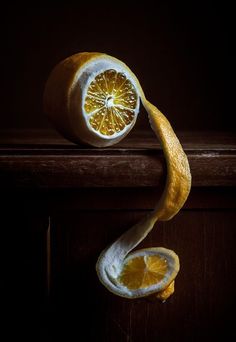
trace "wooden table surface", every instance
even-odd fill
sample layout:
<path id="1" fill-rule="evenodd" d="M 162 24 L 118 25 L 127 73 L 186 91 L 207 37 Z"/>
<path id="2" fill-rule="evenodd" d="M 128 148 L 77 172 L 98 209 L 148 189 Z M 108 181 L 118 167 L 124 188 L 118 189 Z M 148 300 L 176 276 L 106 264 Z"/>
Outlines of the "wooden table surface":
<path id="1" fill-rule="evenodd" d="M 152 187 L 158 186 L 162 183 L 165 176 L 165 163 L 160 145 L 154 135 L 151 131 L 137 131 L 131 134 L 117 145 L 104 149 L 91 148 L 74 144 L 64 139 L 52 131 L 32 131 L 0 132 L 0 187 L 37 188 L 67 188 L 96 187 Z M 177 134 L 188 156 L 192 175 L 192 186 L 236 186 L 236 134 L 231 133 L 201 132 L 187 132 Z"/>

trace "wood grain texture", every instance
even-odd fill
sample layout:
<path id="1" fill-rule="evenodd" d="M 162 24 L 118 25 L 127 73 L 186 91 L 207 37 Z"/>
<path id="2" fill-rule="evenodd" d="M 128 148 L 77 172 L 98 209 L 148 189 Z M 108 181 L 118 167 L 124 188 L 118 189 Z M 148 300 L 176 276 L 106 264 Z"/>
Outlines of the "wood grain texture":
<path id="1" fill-rule="evenodd" d="M 54 274 L 52 287 L 53 295 L 53 311 L 51 328 L 54 336 L 64 336 L 68 338 L 86 336 L 88 340 L 115 341 L 197 341 L 207 339 L 212 340 L 219 337 L 229 338 L 230 334 L 229 329 L 233 319 L 231 313 L 236 303 L 234 287 L 236 264 L 234 245 L 236 237 L 232 224 L 236 218 L 236 212 L 209 212 L 204 210 L 200 212 L 183 211 L 170 222 L 158 223 L 140 247 L 163 246 L 175 250 L 180 258 L 181 268 L 176 280 L 176 293 L 164 304 L 143 299 L 135 300 L 128 300 L 117 297 L 107 291 L 98 281 L 94 266 L 97 258 L 102 249 L 110 243 L 135 222 L 143 217 L 145 213 L 136 212 L 116 213 L 111 211 L 104 213 L 98 212 L 82 213 L 66 216 L 59 214 L 52 217 L 52 224 L 53 258 L 52 269 Z M 89 321 L 92 329 L 87 328 Z"/>
<path id="2" fill-rule="evenodd" d="M 127 140 L 114 147 L 106 149 L 82 148 L 73 144 L 61 145 L 54 144 L 48 137 L 41 146 L 31 145 L 33 137 L 22 138 L 16 145 L 6 145 L 3 138 L 0 153 L 0 186 L 8 188 L 48 188 L 57 189 L 92 187 L 152 187 L 163 185 L 166 173 L 164 156 L 161 149 L 151 132 L 135 132 Z M 182 135 L 181 140 L 188 156 L 192 175 L 192 186 L 236 186 L 236 145 L 234 136 L 229 134 L 220 137 L 217 141 L 215 136 L 193 135 L 190 143 L 190 134 Z"/>
<path id="3" fill-rule="evenodd" d="M 185 206 L 177 216 L 170 221 L 158 223 L 140 247 L 163 246 L 175 250 L 180 257 L 181 269 L 176 281 L 176 293 L 164 304 L 147 300 L 126 300 L 110 294 L 98 281 L 95 270 L 95 263 L 100 252 L 123 232 L 153 209 L 163 189 L 165 178 L 165 164 L 160 146 L 151 132 L 134 132 L 119 145 L 106 149 L 94 149 L 72 144 L 56 136 L 31 132 L 12 133 L 0 135 L 0 157 L 1 219 L 3 294 L 4 323 L 9 337 L 11 333 L 32 341 L 78 340 L 114 342 L 191 341 L 232 339 L 230 327 L 234 324 L 232 312 L 236 303 L 234 288 L 236 277 L 235 236 L 236 204 L 236 152 L 235 138 L 233 134 L 193 134 L 188 132 L 179 137 L 189 157 L 193 178 L 193 187 Z M 49 217 L 51 222 L 50 236 L 48 229 Z"/>
<path id="4" fill-rule="evenodd" d="M 15 129 L 1 130 L 0 128 L 0 150 L 18 150 L 24 149 L 28 150 L 32 149 L 36 152 L 37 148 L 51 150 L 60 152 L 63 149 L 69 152 L 72 150 L 84 149 L 89 150 L 97 150 L 97 148 L 89 148 L 84 145 L 80 144 L 77 145 L 64 138 L 54 130 L 38 129 Z M 183 145 L 184 149 L 211 150 L 231 150 L 235 151 L 236 145 L 236 136 L 235 132 L 226 131 L 187 131 L 176 131 L 177 135 Z M 104 150 L 112 151 L 122 149 L 153 149 L 160 148 L 160 144 L 157 139 L 154 133 L 151 129 L 140 129 L 135 126 L 129 134 L 120 142 L 114 146 L 108 147 Z"/>

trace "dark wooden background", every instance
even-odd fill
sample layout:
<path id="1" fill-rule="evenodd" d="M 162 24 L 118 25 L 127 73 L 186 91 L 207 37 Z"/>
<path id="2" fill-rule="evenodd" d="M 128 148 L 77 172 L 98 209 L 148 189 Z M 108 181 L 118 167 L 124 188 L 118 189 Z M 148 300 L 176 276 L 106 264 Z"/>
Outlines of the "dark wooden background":
<path id="1" fill-rule="evenodd" d="M 69 2 L 52 4 L 34 3 L 6 4 L 1 14 L 1 122 L 0 127 L 1 285 L 1 341 L 15 341 L 20 338 L 31 341 L 103 341 L 139 342 L 172 341 L 229 340 L 234 322 L 236 266 L 235 250 L 236 188 L 236 159 L 234 87 L 234 32 L 233 11 L 230 6 L 205 1 L 194 4 L 163 1 L 139 3 L 112 3 L 82 4 L 75 4 Z M 193 179 L 193 186 L 189 199 L 181 212 L 171 221 L 158 224 L 141 246 L 164 246 L 175 250 L 180 257 L 181 269 L 176 281 L 176 293 L 164 304 L 143 300 L 130 301 L 113 296 L 98 281 L 94 267 L 97 258 L 102 249 L 153 208 L 163 188 L 166 169 L 161 149 L 149 127 L 145 112 L 141 111 L 136 127 L 124 141 L 112 148 L 99 150 L 75 145 L 61 138 L 52 128 L 42 110 L 42 95 L 45 82 L 52 67 L 62 59 L 74 53 L 85 51 L 102 51 L 115 56 L 126 62 L 137 75 L 149 99 L 163 111 L 177 131 L 189 158 Z"/>
<path id="2" fill-rule="evenodd" d="M 233 133 L 187 132 L 178 134 L 189 159 L 193 181 L 190 197 L 179 214 L 169 222 L 159 222 L 140 247 L 163 246 L 173 249 L 180 257 L 181 269 L 176 281 L 176 292 L 165 304 L 147 300 L 128 300 L 114 296 L 101 285 L 96 275 L 95 264 L 99 253 L 123 232 L 153 209 L 163 189 L 166 171 L 165 164 L 160 146 L 151 131 L 132 132 L 127 138 L 115 146 L 105 149 L 86 148 L 74 145 L 54 134 L 31 130 L 30 132 L 9 132 L 0 139 L 1 236 L 1 253 L 3 285 L 1 307 L 3 314 L 3 325 L 9 337 L 16 334 L 30 341 L 56 341 L 61 338 L 68 341 L 80 340 L 93 341 L 198 341 L 206 338 L 211 341 L 219 339 L 228 340 L 232 335 L 231 327 L 234 323 L 236 264 L 235 250 L 236 190 L 236 137 Z"/>
<path id="3" fill-rule="evenodd" d="M 138 77 L 146 93 L 148 99 L 155 103 L 168 117 L 175 128 L 180 130 L 187 129 L 196 130 L 235 129 L 234 90 L 235 66 L 233 53 L 234 41 L 234 12 L 230 5 L 208 1 L 188 2 L 154 1 L 147 0 L 142 3 L 125 2 L 121 1 L 114 4 L 110 2 L 85 3 L 68 1 L 53 3 L 34 2 L 30 4 L 7 2 L 1 15 L 1 49 L 2 53 L 1 86 L 1 126 L 5 128 L 14 127 L 25 127 L 43 128 L 50 127 L 42 111 L 42 95 L 45 83 L 51 69 L 61 60 L 75 53 L 83 51 L 101 51 L 115 56 L 128 64 Z"/>

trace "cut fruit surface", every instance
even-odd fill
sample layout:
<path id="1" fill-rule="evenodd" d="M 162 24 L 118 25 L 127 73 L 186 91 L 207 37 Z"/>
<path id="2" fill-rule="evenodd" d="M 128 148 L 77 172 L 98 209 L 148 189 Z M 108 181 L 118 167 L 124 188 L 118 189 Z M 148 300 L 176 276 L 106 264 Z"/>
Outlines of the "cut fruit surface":
<path id="1" fill-rule="evenodd" d="M 138 102 L 138 95 L 134 86 L 124 73 L 118 72 L 114 69 L 110 69 L 97 75 L 91 82 L 88 87 L 87 94 L 85 98 L 84 108 L 89 117 L 89 123 L 94 130 L 99 132 L 103 135 L 111 136 L 124 130 L 127 126 L 131 124 L 135 117 L 135 112 Z"/>
<path id="2" fill-rule="evenodd" d="M 76 143 L 81 142 L 98 147 L 103 147 L 112 145 L 124 138 L 132 128 L 136 121 L 139 110 L 140 101 L 140 97 L 138 89 L 138 81 L 135 76 L 125 64 L 112 57 L 99 53 L 81 53 L 72 56 L 63 61 L 56 66 L 51 73 L 45 87 L 44 96 L 44 108 L 49 118 L 58 130 L 66 137 Z"/>
<path id="3" fill-rule="evenodd" d="M 174 292 L 174 280 L 179 270 L 179 258 L 174 252 L 165 248 L 147 248 L 149 249 L 139 250 L 129 254 L 124 261 L 123 266 L 118 279 L 119 285 L 126 287 L 125 292 L 128 293 L 132 290 L 132 294 L 138 297 L 144 293 L 148 289 L 147 293 L 149 294 L 158 292 L 158 298 L 164 301 Z"/>
<path id="4" fill-rule="evenodd" d="M 150 286 L 154 285 L 162 280 L 165 276 L 167 272 L 168 268 L 168 264 L 166 259 L 157 255 L 153 255 L 149 256 L 145 255 L 144 256 L 140 256 L 129 260 L 124 263 L 122 271 L 119 278 L 119 282 L 125 286 L 130 289 L 137 289 L 146 288 Z"/>
<path id="5" fill-rule="evenodd" d="M 158 109 L 147 100 L 140 84 L 133 72 L 120 60 L 102 53 L 92 53 L 84 52 L 69 57 L 57 65 L 50 75 L 45 88 L 44 97 L 44 107 L 51 120 L 59 131 L 66 137 L 76 143 L 80 141 L 98 147 L 113 145 L 125 137 L 134 125 L 139 111 L 140 100 L 147 112 L 151 126 L 162 146 L 167 166 L 167 174 L 165 188 L 153 211 L 145 218 L 132 227 L 100 254 L 96 266 L 98 276 L 103 285 L 114 294 L 128 298 L 144 297 L 154 294 L 164 302 L 174 291 L 174 281 L 179 269 L 179 258 L 172 250 L 161 247 L 156 247 L 133 251 L 136 246 L 142 241 L 153 228 L 156 222 L 168 220 L 175 216 L 185 203 L 191 188 L 191 175 L 187 157 L 168 120 Z"/>

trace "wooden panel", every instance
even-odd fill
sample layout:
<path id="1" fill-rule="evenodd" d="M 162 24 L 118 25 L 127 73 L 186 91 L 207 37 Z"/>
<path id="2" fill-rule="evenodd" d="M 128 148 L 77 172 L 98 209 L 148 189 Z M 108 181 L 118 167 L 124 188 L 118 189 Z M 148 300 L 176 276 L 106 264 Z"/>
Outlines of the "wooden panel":
<path id="1" fill-rule="evenodd" d="M 53 155 L 45 156 L 41 155 L 37 156 L 17 156 L 5 157 L 0 156 L 0 186 L 4 188 L 20 187 L 21 188 L 70 188 L 93 187 L 136 187 L 157 186 L 163 183 L 165 171 L 165 163 L 163 157 L 157 153 L 150 156 L 141 153 L 138 155 L 131 155 L 103 156 L 96 154 L 97 155 L 81 156 L 57 156 Z M 193 186 L 236 186 L 236 155 L 218 155 L 207 153 L 198 155 L 188 154 L 192 176 L 192 180 Z"/>
<path id="2" fill-rule="evenodd" d="M 37 196 L 41 197 L 45 204 L 47 203 L 49 211 L 53 214 L 58 211 L 67 213 L 79 210 L 91 211 L 92 210 L 100 210 L 105 211 L 109 209 L 120 211 L 123 210 L 153 210 L 163 191 L 163 187 L 147 188 L 119 188 L 113 189 L 109 188 L 83 189 L 79 189 L 72 191 L 67 190 L 65 191 L 60 190 L 48 192 L 42 192 Z M 193 209 L 197 210 L 204 209 L 215 209 L 213 210 L 224 208 L 231 209 L 236 208 L 236 187 L 209 188 L 192 188 L 189 196 L 184 206 L 185 210 Z"/>
<path id="3" fill-rule="evenodd" d="M 39 206 L 40 210 L 50 215 L 54 215 L 60 212 L 66 215 L 79 211 L 103 211 L 112 210 L 117 212 L 131 210 L 148 211 L 153 210 L 157 202 L 161 195 L 163 187 L 145 187 L 143 188 L 100 188 L 68 189 L 64 190 L 60 189 L 52 190 L 21 190 L 2 190 L 1 195 L 4 202 L 8 201 L 11 209 L 12 207 L 12 199 L 16 203 L 21 203 L 25 204 L 27 209 L 29 201 L 34 203 Z M 192 188 L 189 196 L 184 206 L 184 210 L 193 210 L 209 209 L 213 210 L 222 209 L 236 209 L 236 187 L 215 187 L 211 188 L 206 187 L 200 188 Z"/>
<path id="4" fill-rule="evenodd" d="M 4 130 L 0 129 L 0 151 L 8 151 L 9 153 L 22 150 L 30 150 L 36 152 L 41 149 L 53 152 L 53 153 L 65 151 L 68 152 L 82 149 L 87 151 L 94 150 L 104 150 L 102 149 L 93 148 L 80 144 L 77 145 L 64 138 L 55 131 L 57 130 L 37 129 L 12 129 Z M 236 147 L 236 137 L 235 132 L 207 131 L 188 131 L 176 131 L 177 135 L 186 150 L 223 150 L 221 151 L 230 150 L 235 151 Z M 135 126 L 129 134 L 124 139 L 114 146 L 108 147 L 105 149 L 107 151 L 111 151 L 123 149 L 160 149 L 160 144 L 150 127 L 141 130 Z"/>
<path id="5" fill-rule="evenodd" d="M 161 245 L 175 250 L 180 256 L 181 270 L 177 278 L 175 295 L 164 304 L 142 300 L 129 301 L 110 294 L 98 281 L 94 267 L 100 251 L 153 208 L 163 189 L 165 178 L 165 164 L 160 146 L 151 131 L 145 132 L 134 131 L 118 145 L 105 149 L 88 148 L 70 143 L 57 135 L 37 133 L 15 132 L 0 134 L 0 159 L 1 221 L 3 264 L 2 270 L 4 289 L 3 307 L 5 319 L 11 328 L 19 325 L 20 330 L 15 329 L 18 336 L 29 336 L 29 340 L 53 341 L 64 336 L 64 341 L 81 340 L 108 341 L 196 341 L 220 337 L 224 340 L 229 340 L 227 334 L 233 318 L 230 312 L 236 304 L 234 289 L 236 274 L 235 246 L 236 240 L 234 225 L 236 217 L 236 143 L 234 134 L 204 133 L 186 133 L 178 135 L 189 157 L 193 178 L 193 187 L 183 210 L 171 221 L 158 224 L 141 246 Z M 49 215 L 51 219 L 50 246 L 47 233 Z M 48 300 L 47 285 L 50 285 L 50 296 Z M 7 328 L 8 334 L 14 330 Z"/>
<path id="6" fill-rule="evenodd" d="M 46 145 L 30 147 L 20 145 L 8 147 L 1 146 L 0 155 L 0 187 L 5 188 L 59 188 L 63 189 L 70 188 L 95 187 L 150 187 L 163 185 L 166 173 L 165 162 L 162 151 L 150 132 L 137 132 L 127 139 L 127 143 L 119 144 L 115 147 L 106 149 L 84 148 L 70 144 L 65 148 L 61 146 L 53 147 L 53 140 L 50 146 Z M 214 135 L 208 137 L 202 134 L 201 138 L 195 134 L 192 138 L 192 143 L 188 146 L 190 138 L 187 134 L 182 136 L 183 144 L 186 140 L 186 150 L 190 164 L 193 186 L 236 186 L 236 149 L 235 138 L 229 134 L 217 142 Z M 26 142 L 22 137 L 22 143 Z"/>
<path id="7" fill-rule="evenodd" d="M 229 338 L 229 328 L 233 318 L 231 313 L 236 303 L 234 287 L 236 264 L 234 248 L 236 240 L 235 230 L 232 224 L 236 218 L 236 211 L 200 211 L 183 211 L 172 220 L 168 222 L 158 224 L 140 247 L 157 246 L 164 246 L 175 250 L 180 257 L 181 269 L 176 281 L 176 292 L 166 303 L 152 302 L 143 299 L 135 300 L 128 300 L 117 297 L 107 291 L 98 281 L 94 267 L 99 252 L 146 213 L 136 212 L 95 212 L 85 213 L 79 212 L 67 215 L 53 215 L 52 220 L 52 241 L 53 260 L 52 269 L 53 273 L 52 282 L 52 311 L 51 332 L 54 337 L 62 336 L 67 339 L 78 338 L 85 335 L 88 340 L 115 341 L 197 341 L 207 338 L 211 339 L 219 337 Z"/>

